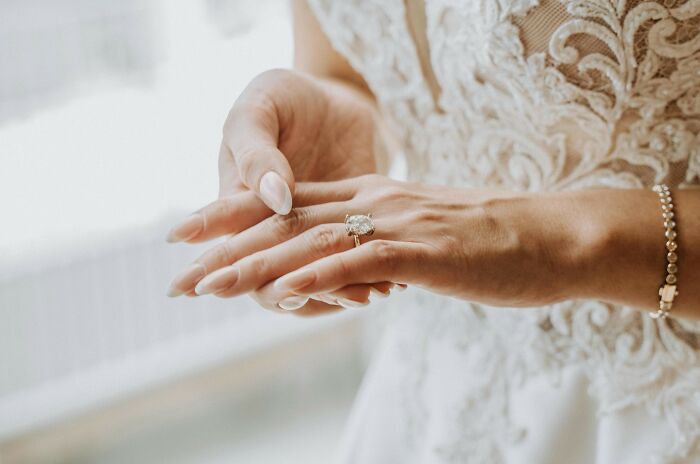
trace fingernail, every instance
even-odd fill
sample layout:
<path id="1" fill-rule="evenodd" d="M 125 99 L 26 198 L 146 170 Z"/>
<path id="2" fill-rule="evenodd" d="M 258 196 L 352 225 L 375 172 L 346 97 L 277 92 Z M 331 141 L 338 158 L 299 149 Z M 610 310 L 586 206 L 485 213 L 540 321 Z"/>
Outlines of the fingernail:
<path id="1" fill-rule="evenodd" d="M 198 213 L 195 213 L 185 219 L 170 230 L 166 238 L 167 242 L 174 243 L 189 240 L 201 232 L 204 226 L 204 221 L 202 215 Z"/>
<path id="2" fill-rule="evenodd" d="M 309 269 L 310 270 L 301 270 L 295 271 L 280 278 L 275 282 L 274 286 L 277 290 L 284 291 L 293 291 L 301 289 L 315 282 L 316 278 L 315 272 Z"/>
<path id="3" fill-rule="evenodd" d="M 292 198 L 290 190 L 287 184 L 280 175 L 273 171 L 269 171 L 261 178 L 259 186 L 260 193 L 263 200 L 268 206 L 278 214 L 285 215 L 290 212 L 292 205 Z"/>
<path id="4" fill-rule="evenodd" d="M 403 291 L 407 289 L 407 285 L 405 284 L 397 284 L 397 287 L 398 291 Z"/>
<path id="5" fill-rule="evenodd" d="M 390 291 L 384 292 L 383 292 L 378 289 L 374 287 L 370 287 L 370 293 L 377 296 L 379 298 L 386 298 L 390 295 Z"/>
<path id="6" fill-rule="evenodd" d="M 331 305 L 337 305 L 336 300 L 327 295 L 323 294 L 319 294 L 315 295 L 312 295 L 311 298 Z"/>
<path id="7" fill-rule="evenodd" d="M 309 298 L 305 296 L 291 296 L 281 300 L 277 305 L 282 309 L 289 311 L 297 310 L 302 307 L 307 303 Z"/>
<path id="8" fill-rule="evenodd" d="M 191 290 L 206 274 L 204 266 L 198 263 L 193 263 L 173 279 L 167 292 L 167 296 L 172 297 L 177 297 Z"/>
<path id="9" fill-rule="evenodd" d="M 358 308 L 366 306 L 370 303 L 368 302 L 359 302 L 345 298 L 341 297 L 337 297 L 337 300 L 340 305 L 346 308 Z"/>
<path id="10" fill-rule="evenodd" d="M 216 293 L 231 287 L 237 282 L 239 274 L 239 270 L 231 266 L 227 266 L 212 273 L 203 278 L 195 287 L 195 291 L 198 295 L 202 295 Z"/>

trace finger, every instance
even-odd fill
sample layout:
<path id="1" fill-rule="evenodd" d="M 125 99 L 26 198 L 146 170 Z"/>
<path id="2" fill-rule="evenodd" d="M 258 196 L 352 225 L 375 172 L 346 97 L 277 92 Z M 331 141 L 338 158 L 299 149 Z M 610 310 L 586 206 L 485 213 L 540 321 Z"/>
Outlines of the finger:
<path id="1" fill-rule="evenodd" d="M 173 279 L 167 294 L 171 296 L 177 296 L 193 290 L 205 276 L 212 274 L 216 271 L 261 250 L 268 249 L 293 237 L 319 224 L 340 222 L 345 206 L 337 202 L 311 207 L 296 208 L 287 216 L 276 215 L 268 218 L 215 246 L 206 252 Z M 220 289 L 216 286 L 207 289 L 206 293 L 212 293 Z M 222 280 L 216 285 L 223 285 L 228 280 Z M 200 288 L 204 294 L 204 287 Z"/>
<path id="2" fill-rule="evenodd" d="M 334 299 L 337 304 L 346 308 L 362 308 L 370 304 L 371 286 L 366 284 L 356 284 L 347 286 L 326 294 L 330 298 Z"/>
<path id="3" fill-rule="evenodd" d="M 369 285 L 367 284 L 351 285 L 327 294 L 313 295 L 307 298 L 281 291 L 274 287 L 274 283 L 267 284 L 252 294 L 254 298 L 262 306 L 274 311 L 283 312 L 295 311 L 296 314 L 308 316 L 338 312 L 343 308 L 362 308 L 369 304 L 370 295 L 382 294 L 385 298 L 395 284 L 388 282 L 382 282 Z"/>
<path id="4" fill-rule="evenodd" d="M 271 286 L 266 286 L 251 294 L 254 300 L 260 305 L 266 309 L 280 313 L 297 313 L 300 315 L 310 316 L 325 313 L 334 313 L 343 310 L 342 307 L 331 303 L 327 303 L 314 299 L 277 291 Z"/>
<path id="5" fill-rule="evenodd" d="M 231 152 L 223 141 L 220 146 L 218 163 L 219 179 L 219 198 L 232 195 L 248 189 L 241 180 Z"/>
<path id="6" fill-rule="evenodd" d="M 359 182 L 358 178 L 351 178 L 337 181 L 325 182 L 303 182 L 297 183 L 294 198 L 294 205 L 297 207 L 314 205 L 332 202 L 338 202 L 347 201 L 353 198 L 358 190 Z"/>
<path id="7" fill-rule="evenodd" d="M 333 305 L 339 305 L 347 307 L 354 307 L 353 302 L 363 306 L 372 298 L 386 298 L 390 295 L 391 289 L 396 287 L 396 284 L 389 282 L 380 282 L 382 283 L 349 285 L 333 292 L 311 295 L 308 297 Z M 351 305 L 346 305 L 342 300 L 338 300 L 338 297 L 352 300 Z"/>
<path id="8" fill-rule="evenodd" d="M 252 192 L 247 190 L 223 197 L 211 203 L 185 219 L 176 225 L 169 231 L 166 240 L 172 243 L 183 241 L 193 243 L 210 240 L 226 234 L 237 233 L 250 227 L 270 216 L 273 212 Z M 339 182 L 313 183 L 299 184 L 295 198 L 295 203 L 299 206 L 307 206 L 337 201 L 344 201 L 352 198 L 356 189 L 355 185 L 351 180 Z"/>
<path id="9" fill-rule="evenodd" d="M 289 240 L 279 240 L 278 245 L 261 247 L 259 252 L 250 253 L 230 266 L 224 267 L 206 276 L 196 286 L 195 290 L 199 295 L 213 293 L 220 297 L 231 297 L 255 290 L 268 282 L 318 259 L 347 250 L 353 246 L 354 240 L 348 236 L 344 224 L 332 222 L 332 215 L 337 215 L 338 208 L 329 204 L 309 208 L 309 211 L 328 209 L 328 220 L 299 234 L 290 234 Z M 373 234 L 374 238 L 387 238 L 386 233 Z M 383 228 L 379 222 L 379 230 L 392 230 L 388 226 Z M 252 234 L 247 231 L 239 236 Z M 366 280 L 350 283 L 366 283 Z M 330 289 L 335 290 L 346 284 Z"/>
<path id="10" fill-rule="evenodd" d="M 433 271 L 428 265 L 429 248 L 417 243 L 403 242 L 379 239 L 373 240 L 354 248 L 322 258 L 278 279 L 275 284 L 280 291 L 287 291 L 302 295 L 326 293 L 350 284 L 378 281 L 393 281 L 413 283 L 424 283 Z"/>
<path id="11" fill-rule="evenodd" d="M 397 284 L 390 282 L 380 282 L 376 283 L 370 285 L 370 294 L 378 298 L 385 298 L 389 296 L 392 290 L 392 289 L 396 288 Z"/>
<path id="12" fill-rule="evenodd" d="M 183 241 L 193 243 L 214 239 L 223 235 L 242 231 L 260 222 L 272 214 L 269 208 L 252 192 L 246 191 L 216 200 L 185 219 L 172 228 L 166 238 L 170 243 Z"/>
<path id="13" fill-rule="evenodd" d="M 199 294 L 213 293 L 220 297 L 228 298 L 253 291 L 278 277 L 301 267 L 320 258 L 345 250 L 352 246 L 352 239 L 348 237 L 343 223 L 325 223 L 308 230 L 299 235 L 284 242 L 252 254 L 238 261 L 234 265 L 225 267 L 207 276 L 197 284 L 195 291 Z"/>
<path id="14" fill-rule="evenodd" d="M 213 293 L 220 297 L 226 298 L 250 292 L 259 288 L 278 277 L 324 257 L 347 250 L 353 246 L 353 240 L 347 235 L 344 224 L 330 224 L 326 223 L 317 226 L 285 242 L 245 257 L 231 266 L 225 267 L 209 275 L 200 281 L 195 290 L 198 294 Z M 369 295 L 369 285 L 363 288 L 364 293 L 358 301 L 365 301 Z M 334 291 L 344 286 L 344 284 L 330 290 Z M 351 283 L 367 283 L 365 281 Z"/>
<path id="15" fill-rule="evenodd" d="M 294 177 L 290 166 L 285 156 L 278 148 L 278 138 L 280 130 L 276 106 L 267 96 L 252 85 L 243 92 L 230 112 L 224 127 L 223 141 L 233 157 L 239 177 L 246 186 L 257 194 L 275 212 L 283 215 L 288 214 L 292 206 L 292 193 L 294 189 Z"/>

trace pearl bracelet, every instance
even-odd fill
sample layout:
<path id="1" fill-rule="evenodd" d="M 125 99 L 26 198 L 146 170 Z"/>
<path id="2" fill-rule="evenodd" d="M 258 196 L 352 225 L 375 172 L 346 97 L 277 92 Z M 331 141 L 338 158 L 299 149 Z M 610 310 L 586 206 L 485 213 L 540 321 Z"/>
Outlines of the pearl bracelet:
<path id="1" fill-rule="evenodd" d="M 662 211 L 662 216 L 664 220 L 667 253 L 666 257 L 667 261 L 665 282 L 660 288 L 658 293 L 660 298 L 658 311 L 648 313 L 653 319 L 664 319 L 668 317 L 673 305 L 674 298 L 678 295 L 677 286 L 677 276 L 678 268 L 677 261 L 678 257 L 676 251 L 678 247 L 677 241 L 676 224 L 674 220 L 674 208 L 669 187 L 664 184 L 656 184 L 652 190 L 658 194 L 661 203 Z"/>

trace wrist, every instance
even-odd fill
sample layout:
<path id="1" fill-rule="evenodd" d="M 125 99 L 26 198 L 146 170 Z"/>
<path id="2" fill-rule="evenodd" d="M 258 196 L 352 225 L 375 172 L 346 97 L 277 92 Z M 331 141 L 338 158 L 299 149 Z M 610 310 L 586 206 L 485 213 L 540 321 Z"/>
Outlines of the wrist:
<path id="1" fill-rule="evenodd" d="M 539 304 L 550 304 L 570 299 L 581 298 L 586 292 L 580 282 L 581 270 L 583 263 L 582 252 L 588 239 L 584 238 L 585 229 L 578 224 L 579 216 L 572 213 L 571 197 L 569 193 L 528 193 L 524 194 L 508 192 L 503 195 L 492 196 L 484 205 L 490 217 L 494 218 L 502 233 L 492 235 L 507 237 L 506 244 L 498 247 L 508 250 L 507 258 L 503 263 L 503 269 L 514 274 L 509 279 L 515 281 L 522 281 L 528 292 L 532 292 L 528 301 L 535 301 Z M 511 261 L 517 263 L 515 270 L 510 265 Z"/>
<path id="2" fill-rule="evenodd" d="M 597 260 L 599 243 L 606 234 L 602 231 L 603 225 L 591 222 L 592 218 L 586 216 L 586 198 L 578 198 L 578 192 L 545 192 L 531 195 L 524 211 L 533 229 L 534 242 L 538 244 L 542 265 L 547 271 L 545 275 L 550 279 L 548 286 L 555 302 L 590 297 L 589 288 L 594 286 L 591 276 L 595 274 L 594 266 Z"/>
<path id="3" fill-rule="evenodd" d="M 571 293 L 575 298 L 597 299 L 614 303 L 626 304 L 645 309 L 654 309 L 657 305 L 657 293 L 665 260 L 664 238 L 660 223 L 660 216 L 657 195 L 646 189 L 598 189 L 563 193 L 559 199 L 569 206 L 560 214 L 568 223 L 573 245 L 570 256 L 569 277 L 568 281 Z"/>

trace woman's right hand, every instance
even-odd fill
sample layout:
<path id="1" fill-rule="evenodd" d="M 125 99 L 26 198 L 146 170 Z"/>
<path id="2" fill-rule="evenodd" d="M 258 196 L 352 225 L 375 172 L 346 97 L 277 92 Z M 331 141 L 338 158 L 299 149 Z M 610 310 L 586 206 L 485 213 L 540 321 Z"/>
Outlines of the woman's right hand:
<path id="1" fill-rule="evenodd" d="M 224 125 L 219 163 L 220 183 L 220 198 L 246 190 L 252 190 L 271 210 L 284 215 L 291 210 L 295 181 L 325 181 L 354 177 L 376 171 L 374 153 L 375 139 L 375 111 L 373 103 L 368 95 L 349 84 L 317 77 L 291 70 L 270 70 L 256 77 L 247 87 L 234 104 Z"/>

